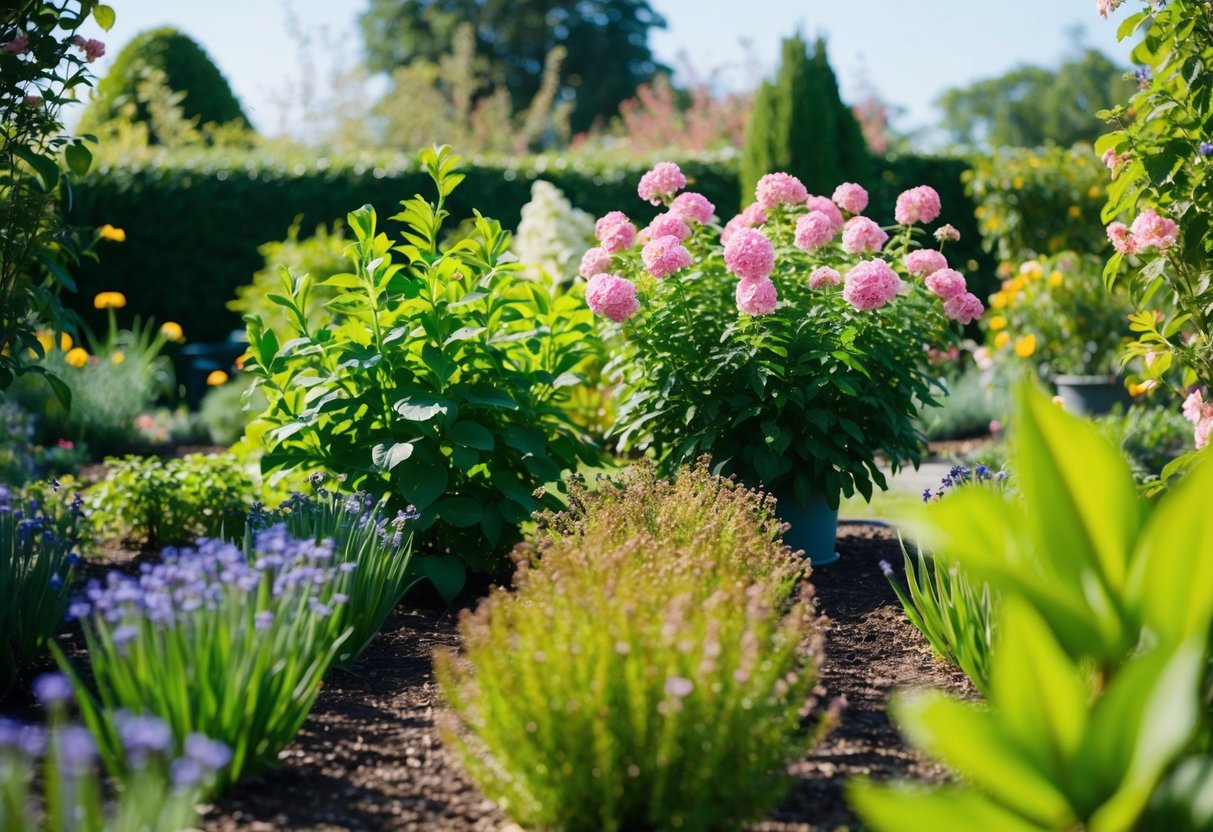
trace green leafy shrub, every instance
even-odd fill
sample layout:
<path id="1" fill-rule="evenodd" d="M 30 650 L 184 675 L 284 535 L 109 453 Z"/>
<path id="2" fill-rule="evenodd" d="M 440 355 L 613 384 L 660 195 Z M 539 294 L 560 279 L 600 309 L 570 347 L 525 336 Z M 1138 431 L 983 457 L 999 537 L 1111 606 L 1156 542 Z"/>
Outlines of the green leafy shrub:
<path id="1" fill-rule="evenodd" d="M 1210 745 L 1210 633 L 1213 617 L 1213 530 L 1206 504 L 1213 482 L 1213 465 L 1202 465 L 1153 505 L 1139 496 L 1126 462 L 1098 431 L 1054 406 L 1044 394 L 1026 388 L 1019 398 L 1013 467 L 1022 493 L 1014 500 L 985 489 L 966 489 L 927 508 L 923 530 L 933 550 L 998 588 L 1002 596 L 999 630 L 1014 636 L 999 640 L 991 656 L 988 703 L 978 706 L 936 692 L 899 699 L 893 713 L 913 741 L 957 770 L 962 782 L 929 790 L 859 783 L 850 796 L 863 820 L 878 832 L 911 828 L 1059 830 L 1209 829 L 1207 798 L 1213 779 Z"/>
<path id="2" fill-rule="evenodd" d="M 943 380 L 947 393 L 938 397 L 938 407 L 923 406 L 919 409 L 917 419 L 926 438 L 932 440 L 969 438 L 989 434 L 991 422 L 1004 420 L 1009 409 L 1009 397 L 998 380 L 988 380 L 984 371 L 971 367 Z"/>
<path id="3" fill-rule="evenodd" d="M 455 716 L 447 738 L 484 792 L 524 826 L 568 830 L 731 829 L 771 808 L 787 787 L 786 763 L 804 752 L 816 734 L 803 720 L 815 679 L 819 632 L 807 582 L 795 581 L 805 562 L 781 546 L 769 499 L 711 475 L 704 463 L 668 484 L 644 470 L 595 492 L 572 488 L 570 512 L 543 516 L 535 546 L 520 548 L 515 594 L 499 589 L 461 622 L 467 657 L 444 653 L 437 657 L 438 677 Z"/>
<path id="4" fill-rule="evenodd" d="M 463 178 L 455 172 L 458 159 L 445 148 L 420 154 L 439 192 L 433 205 L 419 196 L 403 203 L 403 244 L 394 249 L 387 235 L 377 232 L 375 211 L 367 206 L 348 216 L 356 240 L 350 271 L 327 281 L 341 292 L 330 304 L 344 322 L 313 329 L 308 318 L 312 280 L 284 275 L 281 302 L 291 315 L 291 327 L 280 336 L 254 315 L 247 320 L 251 359 L 245 367 L 266 399 L 263 471 L 302 468 L 348 474 L 351 487 L 388 497 L 394 506 L 415 505 L 428 554 L 454 555 L 454 561 L 485 570 L 498 564 L 495 556 L 517 540 L 516 526 L 541 507 L 558 505 L 555 495 L 535 491 L 583 462 L 596 464 L 599 454 L 574 427 L 561 403 L 582 378 L 574 372 L 588 354 L 594 335 L 589 313 L 571 295 L 552 296 L 546 286 L 517 277 L 518 265 L 504 261 L 509 239 L 498 222 L 478 216 L 475 235 L 442 250 L 439 245 L 447 197 Z M 393 250 L 403 253 L 403 262 L 393 262 Z"/>
<path id="5" fill-rule="evenodd" d="M 239 463 L 229 455 L 209 454 L 192 454 L 179 458 L 168 458 L 131 456 L 107 459 L 108 470 L 106 479 L 89 489 L 85 497 L 93 530 L 102 538 L 120 538 L 155 548 L 164 545 L 180 545 L 201 537 L 238 537 L 242 533 L 248 498 L 252 491 L 252 484 Z"/>
<path id="6" fill-rule="evenodd" d="M 69 511 L 58 511 L 40 501 L 19 499 L 0 484 L 0 693 L 7 691 L 20 671 L 39 655 L 63 624 L 68 605 L 73 566 L 79 559 L 72 552 L 78 541 L 79 515 L 76 504 Z"/>
<path id="7" fill-rule="evenodd" d="M 1134 404 L 1122 413 L 1114 412 L 1098 417 L 1095 422 L 1105 437 L 1119 447 L 1129 463 L 1137 481 L 1148 482 L 1156 479 L 1171 462 L 1180 457 L 1190 448 L 1192 427 L 1176 406 L 1168 407 L 1164 400 L 1159 402 Z"/>
<path id="8" fill-rule="evenodd" d="M 197 418 L 207 433 L 209 441 L 221 445 L 231 445 L 239 439 L 256 414 L 264 411 L 266 406 L 265 397 L 259 394 L 248 394 L 252 379 L 241 373 L 235 381 L 209 389 L 200 403 Z"/>
<path id="9" fill-rule="evenodd" d="M 235 122 L 247 125 L 247 119 L 225 78 L 201 46 L 186 34 L 170 26 L 142 32 L 131 40 L 118 55 L 106 75 L 98 82 L 94 96 L 82 115 L 79 128 L 83 132 L 94 132 L 104 127 L 105 123 L 122 115 L 125 104 L 135 104 L 134 122 L 148 122 L 150 117 L 145 103 L 137 94 L 137 86 L 152 72 L 161 73 L 165 85 L 172 91 L 185 94 L 179 102 L 184 119 L 220 125 Z M 149 137 L 156 142 L 155 134 Z"/>

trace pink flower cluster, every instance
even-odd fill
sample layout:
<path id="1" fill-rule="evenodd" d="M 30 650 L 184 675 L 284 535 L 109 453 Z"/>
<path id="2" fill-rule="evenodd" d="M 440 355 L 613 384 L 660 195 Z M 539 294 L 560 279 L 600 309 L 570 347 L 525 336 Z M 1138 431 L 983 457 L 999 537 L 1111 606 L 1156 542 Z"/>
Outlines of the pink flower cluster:
<path id="1" fill-rule="evenodd" d="M 835 233 L 843 227 L 844 223 L 844 219 L 837 205 L 831 199 L 821 196 L 812 195 L 806 201 L 806 205 L 809 211 L 819 211 L 825 214 L 830 220 L 834 228 Z"/>
<path id="2" fill-rule="evenodd" d="M 863 187 L 855 183 L 842 183 L 833 191 L 832 200 L 842 209 L 853 215 L 861 214 L 866 208 L 869 202 L 869 194 Z"/>
<path id="3" fill-rule="evenodd" d="M 681 244 L 681 239 L 674 235 L 665 235 L 654 238 L 643 247 L 641 255 L 647 271 L 658 279 L 666 277 L 690 265 L 692 261 L 691 253 Z"/>
<path id="4" fill-rule="evenodd" d="M 777 305 L 778 297 L 776 287 L 768 277 L 753 279 L 743 279 L 738 282 L 735 292 L 735 300 L 738 308 L 742 313 L 754 316 L 767 315 L 774 311 Z"/>
<path id="5" fill-rule="evenodd" d="M 781 204 L 802 204 L 807 200 L 809 195 L 803 183 L 796 177 L 784 172 L 777 172 L 763 176 L 757 184 L 755 192 L 756 202 L 765 208 L 772 208 Z"/>
<path id="6" fill-rule="evenodd" d="M 949 268 L 942 268 L 927 275 L 925 282 L 928 289 L 941 299 L 946 301 L 967 291 L 966 279 L 958 272 Z"/>
<path id="7" fill-rule="evenodd" d="M 947 259 L 940 251 L 928 249 L 921 249 L 910 253 L 904 259 L 904 265 L 910 274 L 920 277 L 925 277 L 942 269 L 948 268 Z"/>
<path id="8" fill-rule="evenodd" d="M 1101 155 L 1101 160 L 1104 164 L 1114 176 L 1121 168 L 1131 160 L 1132 154 L 1128 151 L 1118 154 L 1112 149 L 1108 149 Z"/>
<path id="9" fill-rule="evenodd" d="M 862 261 L 849 270 L 845 278 L 843 297 L 851 306 L 860 311 L 867 311 L 884 306 L 898 294 L 901 288 L 902 282 L 894 270 L 884 261 L 880 259 Z"/>
<path id="10" fill-rule="evenodd" d="M 942 243 L 946 241 L 959 241 L 960 237 L 960 232 L 952 224 L 945 224 L 934 231 L 934 237 L 936 241 Z"/>
<path id="11" fill-rule="evenodd" d="M 588 279 L 599 273 L 609 272 L 611 266 L 611 253 L 600 247 L 593 247 L 586 251 L 581 260 L 579 271 L 581 277 Z"/>
<path id="12" fill-rule="evenodd" d="M 0 44 L 0 53 L 19 55 L 25 54 L 30 48 L 30 42 L 26 33 L 18 31 L 10 41 Z"/>
<path id="13" fill-rule="evenodd" d="M 888 239 L 888 234 L 874 221 L 865 217 L 853 217 L 844 224 L 842 235 L 842 248 L 849 254 L 879 252 L 884 244 Z"/>
<path id="14" fill-rule="evenodd" d="M 715 211 L 715 205 L 699 192 L 685 192 L 678 195 L 671 203 L 669 213 L 681 219 L 685 222 L 691 222 L 706 223 L 710 221 Z"/>
<path id="15" fill-rule="evenodd" d="M 944 312 L 947 317 L 963 325 L 967 324 L 981 316 L 985 310 L 981 300 L 975 295 L 967 291 L 946 300 L 944 304 Z"/>
<path id="16" fill-rule="evenodd" d="M 589 279 L 586 289 L 587 304 L 594 313 L 620 323 L 624 321 L 640 309 L 634 284 L 630 281 L 608 273 L 599 273 Z"/>
<path id="17" fill-rule="evenodd" d="M 721 243 L 727 246 L 739 230 L 763 224 L 768 220 L 765 211 L 759 203 L 752 203 L 739 214 L 733 217 L 726 225 L 721 234 Z"/>
<path id="18" fill-rule="evenodd" d="M 897 223 L 904 225 L 919 223 L 929 223 L 936 219 L 941 211 L 941 201 L 938 193 L 930 186 L 922 185 L 905 191 L 898 196 L 895 207 L 895 219 Z"/>
<path id="19" fill-rule="evenodd" d="M 654 205 L 660 204 L 664 198 L 672 196 L 687 185 L 687 181 L 677 164 L 670 162 L 660 162 L 642 176 L 638 185 L 638 193 L 641 198 Z"/>
<path id="20" fill-rule="evenodd" d="M 85 39 L 77 35 L 72 41 L 72 44 L 84 54 L 87 62 L 91 63 L 105 55 L 105 45 L 102 41 L 95 39 Z"/>
<path id="21" fill-rule="evenodd" d="M 819 290 L 829 286 L 838 285 L 841 281 L 841 277 L 838 271 L 832 268 L 823 266 L 816 269 L 811 273 L 809 280 L 809 287 L 814 290 Z"/>
<path id="22" fill-rule="evenodd" d="M 624 213 L 619 211 L 612 211 L 596 221 L 596 236 L 602 247 L 611 254 L 631 246 L 635 240 L 636 231 L 635 227 Z"/>
<path id="23" fill-rule="evenodd" d="M 836 233 L 836 229 L 831 220 L 827 215 L 819 211 L 812 211 L 798 218 L 795 231 L 794 244 L 797 248 L 809 252 L 817 250 L 831 241 Z"/>
<path id="24" fill-rule="evenodd" d="M 666 236 L 675 236 L 680 243 L 690 235 L 691 231 L 687 224 L 671 211 L 659 215 L 652 221 L 646 229 L 648 239 L 652 240 Z"/>
<path id="25" fill-rule="evenodd" d="M 1113 222 L 1107 226 L 1107 235 L 1115 250 L 1122 254 L 1135 254 L 1150 248 L 1156 248 L 1161 251 L 1165 251 L 1177 242 L 1179 230 L 1177 223 L 1159 215 L 1152 209 L 1147 209 L 1135 219 L 1130 228 L 1121 222 Z"/>
<path id="26" fill-rule="evenodd" d="M 1096 7 L 1097 11 L 1103 19 L 1107 19 L 1110 13 L 1114 12 L 1122 4 L 1124 0 L 1096 0 Z"/>
<path id="27" fill-rule="evenodd" d="M 773 270 L 775 258 L 774 248 L 769 239 L 760 232 L 751 228 L 745 228 L 736 232 L 724 250 L 724 260 L 728 270 L 743 280 L 757 280 L 769 277 Z"/>
<path id="28" fill-rule="evenodd" d="M 1195 431 L 1195 446 L 1198 451 L 1208 446 L 1213 429 L 1213 402 L 1205 402 L 1200 390 L 1194 390 L 1183 403 L 1182 410 L 1184 417 L 1194 425 Z"/>

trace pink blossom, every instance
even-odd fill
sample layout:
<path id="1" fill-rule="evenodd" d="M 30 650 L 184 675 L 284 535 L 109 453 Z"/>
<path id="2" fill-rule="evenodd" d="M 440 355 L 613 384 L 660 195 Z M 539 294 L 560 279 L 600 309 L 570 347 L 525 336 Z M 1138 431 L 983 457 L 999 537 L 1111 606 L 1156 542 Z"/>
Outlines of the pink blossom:
<path id="1" fill-rule="evenodd" d="M 1153 209 L 1147 209 L 1132 222 L 1131 232 L 1139 250 L 1154 247 L 1160 250 L 1165 250 L 1174 244 L 1178 237 L 1178 227 L 1175 222 L 1159 215 Z"/>
<path id="2" fill-rule="evenodd" d="M 616 322 L 622 322 L 639 310 L 639 305 L 634 284 L 630 281 L 608 273 L 601 273 L 591 277 L 587 283 L 586 294 L 587 304 L 594 313 Z"/>
<path id="3" fill-rule="evenodd" d="M 24 54 L 29 51 L 30 46 L 30 42 L 26 33 L 18 31 L 11 41 L 0 44 L 0 53 L 4 53 L 16 55 Z"/>
<path id="4" fill-rule="evenodd" d="M 1124 223 L 1120 222 L 1113 222 L 1108 225 L 1106 232 L 1109 239 L 1112 243 L 1116 252 L 1123 254 L 1135 254 L 1138 250 L 1138 242 Z"/>
<path id="5" fill-rule="evenodd" d="M 925 282 L 928 289 L 942 299 L 946 301 L 966 292 L 967 287 L 965 278 L 958 272 L 949 268 L 944 268 L 927 275 Z"/>
<path id="6" fill-rule="evenodd" d="M 684 192 L 675 197 L 670 206 L 670 213 L 686 222 L 693 222 L 706 223 L 710 221 L 715 211 L 715 205 L 700 193 L 694 192 Z"/>
<path id="7" fill-rule="evenodd" d="M 630 247 L 635 240 L 636 231 L 635 227 L 624 213 L 619 211 L 611 211 L 596 222 L 596 235 L 603 248 L 608 252 L 613 253 Z"/>
<path id="8" fill-rule="evenodd" d="M 664 198 L 672 196 L 687 185 L 687 181 L 677 164 L 670 162 L 660 162 L 642 176 L 637 189 L 640 197 L 654 205 L 660 204 Z"/>
<path id="9" fill-rule="evenodd" d="M 833 238 L 836 230 L 830 218 L 821 211 L 811 211 L 799 217 L 796 226 L 794 241 L 796 247 L 805 251 L 815 251 L 830 242 Z"/>
<path id="10" fill-rule="evenodd" d="M 23 97 L 23 104 L 28 107 L 35 108 L 42 106 L 44 100 L 42 96 L 35 94 L 29 94 Z"/>
<path id="11" fill-rule="evenodd" d="M 735 296 L 737 307 L 742 313 L 754 316 L 769 314 L 775 310 L 778 299 L 776 287 L 767 276 L 755 279 L 743 279 L 738 282 L 735 292 Z"/>
<path id="12" fill-rule="evenodd" d="M 897 223 L 904 225 L 919 223 L 928 223 L 936 219 L 941 211 L 941 204 L 939 194 L 930 186 L 922 185 L 905 191 L 898 196 L 895 207 L 895 218 Z"/>
<path id="13" fill-rule="evenodd" d="M 836 232 L 842 228 L 844 223 L 844 219 L 837 205 L 830 199 L 823 196 L 810 195 L 806 201 L 806 205 L 809 211 L 820 211 L 830 218 Z"/>
<path id="14" fill-rule="evenodd" d="M 773 244 L 760 232 L 749 227 L 737 231 L 724 249 L 724 260 L 728 270 L 742 279 L 756 280 L 769 277 L 774 267 L 775 254 Z"/>
<path id="15" fill-rule="evenodd" d="M 884 244 L 888 239 L 888 234 L 869 218 L 863 217 L 853 217 L 843 226 L 842 245 L 844 251 L 854 254 L 880 251 Z"/>
<path id="16" fill-rule="evenodd" d="M 841 183 L 833 192 L 832 199 L 841 209 L 853 214 L 861 214 L 866 208 L 869 202 L 869 194 L 863 187 L 855 183 Z"/>
<path id="17" fill-rule="evenodd" d="M 72 44 L 82 51 L 85 57 L 87 62 L 91 63 L 105 55 L 105 45 L 102 41 L 95 39 L 86 39 L 78 36 L 72 39 Z"/>
<path id="18" fill-rule="evenodd" d="M 597 274 L 607 272 L 611 265 L 611 254 L 606 249 L 599 247 L 593 247 L 586 251 L 581 260 L 579 271 L 580 276 L 587 279 Z"/>
<path id="19" fill-rule="evenodd" d="M 1199 422 L 1195 428 L 1195 446 L 1197 450 L 1201 450 L 1208 446 L 1211 434 L 1213 434 L 1213 418 L 1206 418 Z"/>
<path id="20" fill-rule="evenodd" d="M 809 287 L 814 290 L 819 290 L 827 286 L 838 285 L 841 281 L 841 277 L 838 271 L 832 268 L 823 266 L 818 268 L 812 272 L 809 278 Z"/>
<path id="21" fill-rule="evenodd" d="M 756 202 L 765 208 L 772 208 L 781 204 L 795 204 L 804 203 L 808 197 L 807 189 L 798 178 L 787 173 L 780 172 L 764 175 L 757 184 L 755 191 Z"/>
<path id="22" fill-rule="evenodd" d="M 884 306 L 897 295 L 901 287 L 902 281 L 888 264 L 879 258 L 860 262 L 850 269 L 846 275 L 842 297 L 858 311 L 867 311 Z"/>
<path id="23" fill-rule="evenodd" d="M 946 258 L 940 251 L 928 249 L 921 249 L 907 255 L 904 260 L 905 268 L 910 274 L 921 277 L 925 277 L 942 269 L 946 269 L 948 265 Z"/>
<path id="24" fill-rule="evenodd" d="M 959 231 L 952 224 L 945 224 L 934 231 L 934 237 L 936 241 L 942 243 L 946 241 L 959 241 L 961 236 Z"/>
<path id="25" fill-rule="evenodd" d="M 690 236 L 691 230 L 682 220 L 671 211 L 657 216 L 642 233 L 647 232 L 647 239 L 652 240 L 665 236 L 674 236 L 680 242 Z"/>
<path id="26" fill-rule="evenodd" d="M 721 234 L 721 243 L 727 246 L 736 232 L 742 229 L 764 224 L 768 220 L 765 211 L 759 203 L 752 203 L 727 223 Z"/>
<path id="27" fill-rule="evenodd" d="M 1096 0 L 1096 7 L 1098 12 L 1103 19 L 1107 19 L 1110 13 L 1115 11 L 1123 2 L 1123 0 Z"/>
<path id="28" fill-rule="evenodd" d="M 692 261 L 690 253 L 681 243 L 680 239 L 675 235 L 664 235 L 653 239 L 644 246 L 641 254 L 648 272 L 657 278 L 663 278 L 689 266 Z"/>
<path id="29" fill-rule="evenodd" d="M 946 316 L 964 325 L 981 316 L 985 311 L 981 300 L 975 295 L 967 291 L 947 299 L 944 305 L 944 312 Z"/>
<path id="30" fill-rule="evenodd" d="M 1194 425 L 1203 419 L 1213 417 L 1213 402 L 1204 402 L 1201 390 L 1197 389 L 1192 392 L 1185 400 L 1182 406 L 1183 416 Z"/>

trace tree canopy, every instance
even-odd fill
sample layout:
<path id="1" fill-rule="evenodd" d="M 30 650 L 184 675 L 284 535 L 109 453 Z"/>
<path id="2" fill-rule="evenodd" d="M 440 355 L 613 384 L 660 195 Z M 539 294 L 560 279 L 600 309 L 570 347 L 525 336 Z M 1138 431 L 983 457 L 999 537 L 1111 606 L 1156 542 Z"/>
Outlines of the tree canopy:
<path id="1" fill-rule="evenodd" d="M 937 102 L 944 112 L 943 125 L 955 141 L 963 144 L 996 147 L 1035 147 L 1052 143 L 1067 147 L 1079 141 L 1093 143 L 1107 128 L 1094 114 L 1128 98 L 1132 93 L 1133 82 L 1124 78 L 1125 70 L 1099 51 L 1088 48 L 1081 56 L 1067 61 L 1054 71 L 1034 66 L 1023 66 L 997 77 L 978 81 L 968 86 L 948 90 Z"/>
<path id="2" fill-rule="evenodd" d="M 471 22 L 476 34 L 476 53 L 487 61 L 486 78 L 508 90 L 516 111 L 524 109 L 534 98 L 542 85 L 545 59 L 559 45 L 568 51 L 561 70 L 560 98 L 574 101 L 570 121 L 573 131 L 585 131 L 597 118 L 614 116 L 620 104 L 664 67 L 655 60 L 648 45 L 649 30 L 667 25 L 647 0 L 579 0 L 570 3 L 551 0 L 372 0 L 360 19 L 369 69 L 387 72 L 421 58 L 436 65 L 450 50 L 460 23 Z"/>

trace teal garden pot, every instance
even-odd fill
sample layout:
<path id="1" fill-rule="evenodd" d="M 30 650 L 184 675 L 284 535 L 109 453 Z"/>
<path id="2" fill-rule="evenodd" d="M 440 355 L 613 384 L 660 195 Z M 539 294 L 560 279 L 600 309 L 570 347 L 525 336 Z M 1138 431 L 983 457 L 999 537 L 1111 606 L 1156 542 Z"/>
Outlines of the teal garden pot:
<path id="1" fill-rule="evenodd" d="M 780 520 L 791 525 L 782 541 L 794 550 L 803 550 L 814 567 L 828 565 L 840 559 L 836 549 L 836 539 L 838 511 L 830 508 L 824 496 L 818 493 L 811 494 L 807 501 L 798 500 L 795 496 L 793 487 L 789 486 L 772 491 L 777 501 L 776 512 Z"/>
<path id="2" fill-rule="evenodd" d="M 1126 406 L 1130 403 L 1130 398 L 1121 379 L 1113 375 L 1055 375 L 1052 380 L 1066 410 L 1076 415 L 1089 416 L 1099 415 L 1109 412 L 1117 403 Z"/>

